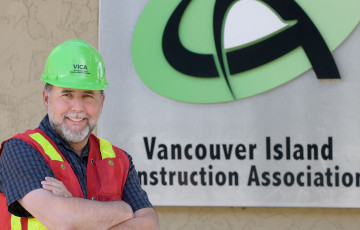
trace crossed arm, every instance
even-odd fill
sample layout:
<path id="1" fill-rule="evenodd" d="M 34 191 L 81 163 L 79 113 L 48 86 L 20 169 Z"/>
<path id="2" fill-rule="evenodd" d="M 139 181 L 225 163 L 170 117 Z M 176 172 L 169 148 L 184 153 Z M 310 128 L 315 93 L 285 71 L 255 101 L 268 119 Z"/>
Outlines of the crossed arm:
<path id="1" fill-rule="evenodd" d="M 49 229 L 132 229 L 150 229 L 158 229 L 158 219 L 155 212 L 152 208 L 144 208 L 139 210 L 134 213 L 129 205 L 123 201 L 96 201 L 73 197 L 61 182 L 51 178 L 47 178 L 42 184 L 44 189 L 37 189 L 30 192 L 20 199 L 19 203 L 46 227 Z"/>

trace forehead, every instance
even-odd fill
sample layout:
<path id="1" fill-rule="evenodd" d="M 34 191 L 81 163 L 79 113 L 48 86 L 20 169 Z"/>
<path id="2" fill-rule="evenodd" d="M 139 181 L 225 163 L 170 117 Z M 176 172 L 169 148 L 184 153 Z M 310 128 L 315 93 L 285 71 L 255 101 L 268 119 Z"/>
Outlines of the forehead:
<path id="1" fill-rule="evenodd" d="M 56 93 L 69 92 L 82 94 L 83 93 L 98 95 L 100 95 L 100 91 L 98 90 L 92 90 L 78 89 L 70 88 L 66 88 L 55 86 L 52 87 L 52 91 L 54 91 Z"/>

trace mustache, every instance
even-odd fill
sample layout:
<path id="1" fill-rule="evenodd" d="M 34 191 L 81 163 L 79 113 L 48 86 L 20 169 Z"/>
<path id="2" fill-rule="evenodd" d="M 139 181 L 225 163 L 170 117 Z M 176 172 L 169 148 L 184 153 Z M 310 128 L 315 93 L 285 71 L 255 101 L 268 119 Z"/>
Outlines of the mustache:
<path id="1" fill-rule="evenodd" d="M 69 112 L 65 114 L 64 113 L 63 118 L 68 117 L 74 118 L 77 119 L 88 119 L 91 117 L 86 113 L 79 113 L 73 112 Z"/>

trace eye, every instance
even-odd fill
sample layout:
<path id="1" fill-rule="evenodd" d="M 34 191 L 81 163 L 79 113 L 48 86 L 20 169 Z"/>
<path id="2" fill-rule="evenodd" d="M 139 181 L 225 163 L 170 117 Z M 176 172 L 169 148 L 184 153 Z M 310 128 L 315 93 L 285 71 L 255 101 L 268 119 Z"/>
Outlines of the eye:
<path id="1" fill-rule="evenodd" d="M 67 97 L 71 97 L 71 94 L 69 93 L 64 93 L 60 96 Z"/>
<path id="2" fill-rule="evenodd" d="M 84 94 L 84 97 L 91 98 L 95 97 L 91 94 Z"/>

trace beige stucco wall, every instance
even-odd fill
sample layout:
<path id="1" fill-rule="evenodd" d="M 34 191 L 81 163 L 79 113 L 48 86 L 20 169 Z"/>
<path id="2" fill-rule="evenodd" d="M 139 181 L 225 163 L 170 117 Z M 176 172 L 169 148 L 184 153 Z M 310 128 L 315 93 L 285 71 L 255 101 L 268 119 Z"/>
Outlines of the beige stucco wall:
<path id="1" fill-rule="evenodd" d="M 18 132 L 38 125 L 45 112 L 41 99 L 43 84 L 39 81 L 47 56 L 53 47 L 62 42 L 71 38 L 81 38 L 86 40 L 97 48 L 98 40 L 98 5 L 98 1 L 90 0 L 52 0 L 48 1 L 40 0 L 0 0 L 0 108 L 1 112 L 0 117 L 0 140 L 7 138 Z"/>
<path id="2" fill-rule="evenodd" d="M 80 38 L 86 40 L 94 46 L 98 47 L 99 0 L 0 0 L 0 142 L 19 132 L 36 127 L 45 113 L 41 99 L 43 85 L 39 79 L 42 72 L 47 55 L 55 45 L 71 38 Z M 360 217 L 360 209 L 318 209 L 276 208 L 240 208 L 192 207 L 156 207 L 160 220 L 161 229 L 166 230 L 184 229 L 189 230 L 233 229 L 256 230 L 264 229 L 271 230 L 300 229 L 307 230 L 311 229 L 322 230 L 349 229 L 359 229 Z"/>

